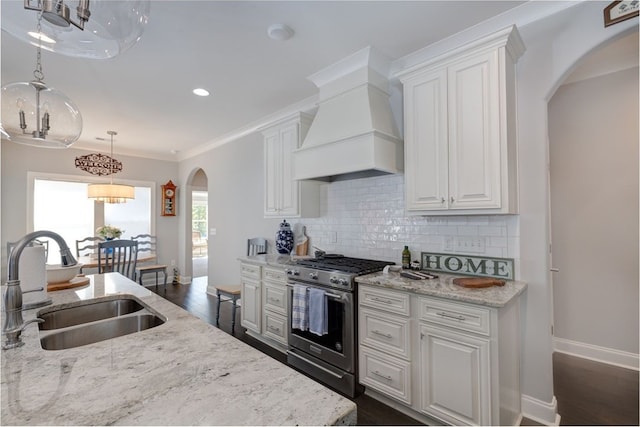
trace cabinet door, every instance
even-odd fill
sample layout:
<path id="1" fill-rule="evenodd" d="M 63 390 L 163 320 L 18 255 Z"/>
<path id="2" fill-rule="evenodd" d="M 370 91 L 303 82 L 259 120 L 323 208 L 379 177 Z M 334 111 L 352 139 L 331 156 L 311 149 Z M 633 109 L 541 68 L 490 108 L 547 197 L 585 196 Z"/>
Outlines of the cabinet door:
<path id="1" fill-rule="evenodd" d="M 480 54 L 454 63 L 448 67 L 449 165 L 449 209 L 501 208 L 500 117 L 500 96 L 498 51 Z"/>
<path id="2" fill-rule="evenodd" d="M 281 147 L 279 133 L 277 130 L 265 135 L 264 140 L 265 160 L 264 165 L 265 169 L 264 192 L 264 197 L 265 205 L 264 212 L 265 216 L 275 216 L 279 215 L 279 196 L 280 168 L 281 157 L 280 152 Z"/>
<path id="3" fill-rule="evenodd" d="M 404 83 L 405 139 L 405 162 L 406 206 L 408 210 L 421 210 L 446 209 L 448 205 L 448 191 L 447 80 L 446 69 L 440 69 L 419 75 Z"/>
<path id="4" fill-rule="evenodd" d="M 241 319 L 241 324 L 242 326 L 259 334 L 261 333 L 261 289 L 260 282 L 242 277 L 242 292 L 241 296 L 242 300 Z"/>
<path id="5" fill-rule="evenodd" d="M 280 191 L 279 202 L 280 215 L 295 216 L 299 216 L 299 182 L 293 179 L 293 151 L 298 148 L 299 140 L 298 124 L 294 123 L 283 127 L 280 132 L 280 180 L 279 185 Z"/>
<path id="6" fill-rule="evenodd" d="M 490 386 L 490 344 L 488 340 L 421 323 L 420 328 L 420 357 L 419 364 L 421 388 L 420 411 L 434 415 L 454 424 L 491 425 Z"/>

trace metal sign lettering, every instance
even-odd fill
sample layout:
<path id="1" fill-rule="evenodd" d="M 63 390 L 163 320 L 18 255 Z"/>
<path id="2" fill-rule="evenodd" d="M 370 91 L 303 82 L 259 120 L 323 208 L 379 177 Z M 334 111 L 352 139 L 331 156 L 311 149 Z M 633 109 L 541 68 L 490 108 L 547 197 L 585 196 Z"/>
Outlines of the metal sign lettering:
<path id="1" fill-rule="evenodd" d="M 513 280 L 514 276 L 514 260 L 510 258 L 504 258 L 482 257 L 458 254 L 432 253 L 421 252 L 422 270 L 432 270 L 445 273 L 467 275 L 485 277 L 492 277 Z"/>
<path id="2" fill-rule="evenodd" d="M 117 173 L 122 171 L 122 162 L 119 161 L 107 155 L 97 153 L 81 156 L 75 158 L 75 167 L 94 175 L 103 176 Z"/>

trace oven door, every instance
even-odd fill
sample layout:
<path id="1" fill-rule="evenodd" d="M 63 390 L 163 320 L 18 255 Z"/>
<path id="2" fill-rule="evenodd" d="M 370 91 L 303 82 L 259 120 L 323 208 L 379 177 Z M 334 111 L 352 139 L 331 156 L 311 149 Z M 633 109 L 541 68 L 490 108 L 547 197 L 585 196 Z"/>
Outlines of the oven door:
<path id="1" fill-rule="evenodd" d="M 303 282 L 289 282 L 287 296 L 289 308 L 289 332 L 288 341 L 290 347 L 303 352 L 350 373 L 355 373 L 355 363 L 354 359 L 355 351 L 353 293 L 340 291 L 335 289 L 316 286 Z M 328 334 L 321 336 L 316 335 L 310 332 L 291 328 L 291 320 L 293 293 L 293 286 L 296 284 L 324 290 L 327 297 L 328 315 Z M 300 355 L 299 351 L 295 352 Z"/>

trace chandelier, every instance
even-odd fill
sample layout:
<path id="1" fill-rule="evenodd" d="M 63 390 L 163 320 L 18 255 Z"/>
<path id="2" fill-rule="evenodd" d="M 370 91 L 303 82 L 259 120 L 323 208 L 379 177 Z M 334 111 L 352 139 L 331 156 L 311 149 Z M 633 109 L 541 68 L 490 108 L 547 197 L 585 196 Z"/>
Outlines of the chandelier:
<path id="1" fill-rule="evenodd" d="M 111 204 L 120 203 L 124 203 L 131 199 L 135 199 L 135 190 L 133 186 L 113 183 L 113 137 L 118 133 L 114 131 L 106 131 L 111 137 L 111 154 L 109 163 L 110 163 L 110 184 L 88 184 L 88 198 L 99 202 L 103 202 Z"/>
<path id="2" fill-rule="evenodd" d="M 41 60 L 41 49 L 38 44 L 36 67 L 33 73 L 35 80 L 28 82 L 20 82 L 7 84 L 0 89 L 1 95 L 1 107 L 2 115 L 0 125 L 0 130 L 5 138 L 13 142 L 40 147 L 55 148 L 67 148 L 79 138 L 82 130 L 82 116 L 73 101 L 60 91 L 47 87 L 43 80 L 44 76 Z M 41 25 L 42 14 L 38 15 L 38 29 Z"/>
<path id="3" fill-rule="evenodd" d="M 68 56 L 98 59 L 104 59 L 113 57 L 133 46 L 141 37 L 148 20 L 150 5 L 149 0 L 26 0 L 22 1 L 2 1 L 2 29 L 21 40 L 34 45 L 41 42 L 43 49 Z M 30 11 L 35 11 L 43 15 L 44 21 L 41 28 L 34 29 Z"/>

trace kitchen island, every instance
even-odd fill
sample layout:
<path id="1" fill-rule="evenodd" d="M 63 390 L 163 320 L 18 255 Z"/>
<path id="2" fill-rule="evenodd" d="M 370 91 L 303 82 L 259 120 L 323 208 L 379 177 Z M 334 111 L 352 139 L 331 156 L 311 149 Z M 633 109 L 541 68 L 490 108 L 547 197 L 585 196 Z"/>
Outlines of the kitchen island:
<path id="1" fill-rule="evenodd" d="M 121 294 L 132 295 L 167 320 L 164 324 L 144 331 L 71 349 L 51 351 L 42 349 L 37 325 L 29 325 L 22 334 L 23 347 L 2 351 L 2 396 L 1 415 L 3 425 L 324 425 L 347 425 L 356 423 L 356 405 L 349 400 L 192 315 L 181 308 L 116 273 L 89 276 L 90 284 L 84 287 L 49 293 L 54 305 L 75 303 L 84 300 Z M 33 319 L 41 308 L 23 312 L 25 320 Z"/>

